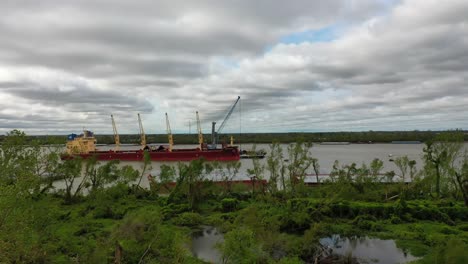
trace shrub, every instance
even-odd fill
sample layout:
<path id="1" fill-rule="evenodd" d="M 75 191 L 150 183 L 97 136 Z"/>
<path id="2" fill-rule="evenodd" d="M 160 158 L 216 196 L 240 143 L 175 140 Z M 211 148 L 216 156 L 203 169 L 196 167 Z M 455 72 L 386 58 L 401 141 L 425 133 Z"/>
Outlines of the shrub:
<path id="1" fill-rule="evenodd" d="M 441 207 L 440 210 L 441 212 L 445 213 L 452 219 L 458 219 L 462 221 L 468 221 L 468 207 L 454 206 L 450 207 Z"/>
<path id="2" fill-rule="evenodd" d="M 450 235 L 451 234 L 458 234 L 461 233 L 457 230 L 452 228 L 447 227 L 443 227 L 440 232 L 444 234 Z"/>
<path id="3" fill-rule="evenodd" d="M 184 263 L 184 259 L 187 253 L 185 242 L 181 233 L 176 228 L 163 224 L 161 211 L 156 207 L 142 208 L 127 215 L 114 230 L 111 239 L 112 243 L 117 243 L 122 249 L 122 263 L 139 263 L 137 262 L 152 263 Z"/>
<path id="4" fill-rule="evenodd" d="M 167 206 L 163 207 L 162 211 L 165 219 L 169 219 L 179 214 L 190 211 L 190 208 L 188 204 L 168 204 Z"/>
<path id="5" fill-rule="evenodd" d="M 437 263 L 452 263 L 456 264 L 460 263 L 461 264 L 468 263 L 468 254 L 465 253 L 468 251 L 468 245 L 461 240 L 457 239 L 451 239 L 445 244 L 436 248 L 435 253 L 435 259 L 431 260 Z"/>
<path id="6" fill-rule="evenodd" d="M 225 212 L 231 212 L 237 209 L 239 204 L 239 201 L 235 198 L 225 198 L 221 200 L 222 211 Z"/>
<path id="7" fill-rule="evenodd" d="M 89 198 L 89 204 L 86 209 L 82 214 L 83 215 L 91 211 L 93 216 L 96 219 L 102 218 L 113 219 L 122 219 L 128 210 L 131 198 L 128 195 L 128 187 L 121 184 L 119 184 L 104 190 L 96 190 Z"/>
<path id="8" fill-rule="evenodd" d="M 406 201 L 401 199 L 395 204 L 394 208 L 394 212 L 397 216 L 401 217 L 406 213 L 408 209 Z"/>
<path id="9" fill-rule="evenodd" d="M 468 232 L 468 224 L 462 224 L 458 226 L 458 229 L 462 231 Z"/>
<path id="10" fill-rule="evenodd" d="M 341 217 L 339 218 L 346 217 L 351 217 L 355 215 L 348 202 L 338 202 L 340 203 L 335 203 L 330 205 L 330 209 L 331 209 L 333 215 L 331 216 Z"/>
<path id="11" fill-rule="evenodd" d="M 355 218 L 352 223 L 356 225 L 359 228 L 365 230 L 372 230 L 372 229 L 375 225 L 375 221 L 377 220 L 374 216 L 370 215 L 360 215 Z"/>
<path id="12" fill-rule="evenodd" d="M 194 227 L 199 225 L 202 223 L 203 219 L 201 215 L 197 213 L 191 212 L 186 212 L 179 215 L 175 218 L 174 217 L 173 221 L 176 225 Z"/>
<path id="13" fill-rule="evenodd" d="M 235 229 L 225 234 L 225 242 L 219 247 L 223 257 L 224 263 L 237 263 L 241 264 L 254 263 L 258 263 L 265 262 L 266 256 L 261 247 L 256 240 L 253 231 L 249 229 Z"/>
<path id="14" fill-rule="evenodd" d="M 444 213 L 440 213 L 440 220 L 448 225 L 454 226 L 455 224 L 455 223 L 448 215 Z"/>
<path id="15" fill-rule="evenodd" d="M 371 222 L 370 230 L 376 232 L 383 231 L 384 229 L 383 225 L 379 222 Z"/>
<path id="16" fill-rule="evenodd" d="M 392 215 L 391 219 L 390 217 L 390 222 L 393 224 L 399 224 L 403 221 L 399 218 L 401 217 L 395 216 L 397 215 Z"/>
<path id="17" fill-rule="evenodd" d="M 400 218 L 407 222 L 414 222 L 414 220 L 413 216 L 409 213 L 406 213 Z"/>
<path id="18" fill-rule="evenodd" d="M 129 186 L 122 183 L 119 183 L 114 186 L 109 187 L 103 190 L 107 195 L 110 198 L 114 200 L 118 200 L 121 198 L 127 197 L 131 188 L 127 187 Z"/>

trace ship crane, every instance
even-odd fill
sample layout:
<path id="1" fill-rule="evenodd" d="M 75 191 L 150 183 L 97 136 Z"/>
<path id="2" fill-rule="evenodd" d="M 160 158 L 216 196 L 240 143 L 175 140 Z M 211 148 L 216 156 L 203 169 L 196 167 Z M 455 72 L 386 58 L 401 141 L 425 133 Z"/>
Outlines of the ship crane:
<path id="1" fill-rule="evenodd" d="M 142 123 L 139 112 L 138 114 L 138 120 L 139 124 L 140 136 L 141 143 L 140 143 L 144 150 L 147 146 L 146 141 L 146 138 Z"/>
<path id="2" fill-rule="evenodd" d="M 201 123 L 199 117 L 198 111 L 196 111 L 196 118 L 197 124 L 198 136 L 199 146 L 202 151 L 203 148 L 203 136 L 201 127 Z"/>
<path id="3" fill-rule="evenodd" d="M 116 125 L 112 114 L 111 117 L 113 129 L 114 138 L 115 142 L 115 146 L 114 151 L 118 151 L 120 147 L 120 139 L 116 126 Z"/>
<path id="4" fill-rule="evenodd" d="M 172 152 L 173 146 L 173 137 L 170 126 L 169 119 L 167 113 L 165 113 L 166 117 L 166 128 L 168 136 L 169 146 L 169 151 Z"/>
<path id="5" fill-rule="evenodd" d="M 216 132 L 215 133 L 215 128 L 216 122 L 213 122 L 212 125 L 212 144 L 211 148 L 216 148 L 217 144 L 219 140 L 219 135 L 229 119 L 234 110 L 240 99 L 240 96 L 238 96 L 238 98 L 230 109 L 223 121 Z M 232 138 L 231 137 L 231 146 L 233 142 Z"/>

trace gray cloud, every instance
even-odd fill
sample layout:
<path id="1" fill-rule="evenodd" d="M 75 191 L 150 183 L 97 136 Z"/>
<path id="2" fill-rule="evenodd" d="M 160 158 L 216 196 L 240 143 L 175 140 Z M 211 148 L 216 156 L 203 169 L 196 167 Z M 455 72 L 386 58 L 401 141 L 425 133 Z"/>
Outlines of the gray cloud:
<path id="1" fill-rule="evenodd" d="M 467 17 L 468 5 L 464 0 L 434 1 L 413 0 L 399 1 L 348 0 L 316 1 L 208 1 L 82 1 L 75 3 L 46 0 L 39 3 L 28 1 L 3 1 L 0 5 L 0 119 L 3 132 L 15 127 L 24 129 L 29 133 L 67 133 L 86 126 L 101 133 L 111 133 L 107 115 L 114 113 L 122 126 L 121 133 L 135 132 L 135 113 L 142 112 L 150 132 L 163 132 L 164 112 L 170 113 L 173 130 L 184 131 L 188 119 L 194 119 L 194 111 L 200 111 L 206 132 L 211 121 L 220 121 L 239 94 L 242 98 L 243 131 L 281 131 L 354 130 L 468 128 L 468 122 L 462 118 L 467 115 L 468 41 Z M 333 41 L 317 42 L 305 38 L 303 43 L 280 44 L 279 40 L 290 34 L 325 28 L 339 28 Z M 225 128 L 234 132 L 239 121 L 234 121 Z"/>

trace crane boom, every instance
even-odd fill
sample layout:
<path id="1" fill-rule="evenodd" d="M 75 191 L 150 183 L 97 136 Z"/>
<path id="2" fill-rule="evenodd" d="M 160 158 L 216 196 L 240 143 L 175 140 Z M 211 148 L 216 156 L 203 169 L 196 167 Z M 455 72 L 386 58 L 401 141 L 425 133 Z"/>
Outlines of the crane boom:
<path id="1" fill-rule="evenodd" d="M 167 113 L 165 113 L 166 117 L 166 128 L 168 136 L 169 146 L 169 151 L 172 152 L 173 144 L 173 137 L 170 126 L 169 119 Z"/>
<path id="2" fill-rule="evenodd" d="M 118 151 L 120 147 L 120 139 L 116 126 L 113 116 L 112 114 L 111 117 L 113 129 L 115 144 L 115 146 L 114 151 Z"/>
<path id="3" fill-rule="evenodd" d="M 216 122 L 213 122 L 212 125 L 212 143 L 211 148 L 216 148 L 217 143 L 219 140 L 219 134 L 222 130 L 229 119 L 234 110 L 240 99 L 240 96 L 238 96 L 238 98 L 230 109 L 223 121 L 216 132 L 215 133 L 215 128 Z M 233 140 L 231 138 L 231 146 L 233 142 L 232 143 Z"/>
<path id="4" fill-rule="evenodd" d="M 217 131 L 217 134 L 219 134 L 222 130 L 224 127 L 226 123 L 229 119 L 236 106 L 240 99 L 240 96 L 238 96 L 237 100 L 235 102 L 228 113 L 219 127 Z"/>
<path id="5" fill-rule="evenodd" d="M 200 147 L 200 149 L 203 149 L 203 136 L 201 127 L 201 123 L 199 117 L 198 111 L 196 111 L 197 131 L 198 129 L 198 139 Z"/>
<path id="6" fill-rule="evenodd" d="M 144 149 L 146 146 L 146 138 L 143 127 L 142 123 L 139 112 L 138 114 L 138 118 L 140 133 L 141 143 L 141 145 Z"/>

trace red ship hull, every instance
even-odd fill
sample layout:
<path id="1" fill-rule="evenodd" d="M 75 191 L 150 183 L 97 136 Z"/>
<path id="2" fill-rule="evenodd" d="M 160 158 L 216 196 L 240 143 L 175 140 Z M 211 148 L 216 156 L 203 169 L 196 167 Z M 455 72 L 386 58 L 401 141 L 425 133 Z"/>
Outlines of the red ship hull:
<path id="1" fill-rule="evenodd" d="M 152 161 L 188 161 L 200 159 L 202 158 L 208 161 L 236 161 L 240 159 L 239 150 L 235 147 L 226 147 L 228 148 L 210 150 L 190 149 L 175 149 L 171 152 L 167 151 L 150 151 L 148 152 Z M 99 151 L 91 152 L 88 154 L 64 155 L 63 154 L 62 159 L 72 159 L 75 157 L 80 157 L 85 158 L 96 157 L 97 160 L 103 160 L 108 161 L 112 160 L 131 161 L 143 161 L 144 154 L 144 150 L 130 150 L 114 151 L 110 150 L 108 151 Z"/>

